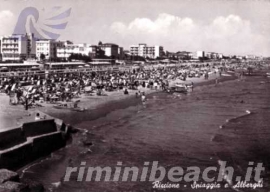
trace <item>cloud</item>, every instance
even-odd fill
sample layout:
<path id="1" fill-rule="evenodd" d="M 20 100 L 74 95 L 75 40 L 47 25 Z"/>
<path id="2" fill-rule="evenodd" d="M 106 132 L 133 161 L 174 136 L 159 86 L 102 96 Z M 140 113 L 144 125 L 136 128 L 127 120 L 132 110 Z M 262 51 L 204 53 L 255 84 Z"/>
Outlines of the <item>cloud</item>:
<path id="1" fill-rule="evenodd" d="M 7 10 L 3 10 L 1 11 L 0 12 L 0 27 L 1 31 L 0 32 L 0 36 L 5 35 L 11 34 L 15 24 L 14 21 L 14 15 L 11 11 Z"/>
<path id="2" fill-rule="evenodd" d="M 246 54 L 251 53 L 262 54 L 268 52 L 270 50 L 268 39 L 260 34 L 256 34 L 252 28 L 250 21 L 245 20 L 236 15 L 221 16 L 214 18 L 210 23 L 200 23 L 199 21 L 195 21 L 191 18 L 183 18 L 165 13 L 161 13 L 154 21 L 148 18 L 135 18 L 134 20 L 127 24 L 120 22 L 114 22 L 110 27 L 111 31 L 124 41 L 125 40 L 132 44 L 136 43 L 146 43 L 150 44 L 163 45 L 166 50 L 176 51 L 181 50 L 187 50 L 194 51 L 199 50 L 214 51 L 231 54 L 233 53 L 238 54 Z"/>
<path id="3" fill-rule="evenodd" d="M 186 32 L 193 28 L 194 26 L 193 20 L 189 18 L 185 18 L 181 19 L 182 18 L 178 17 L 164 13 L 161 13 L 155 21 L 153 21 L 147 18 L 137 18 L 127 25 L 124 25 L 126 24 L 120 22 L 116 22 L 111 25 L 111 29 L 118 33 L 122 34 L 122 35 L 138 33 L 142 33 L 146 35 L 148 34 L 151 35 L 155 34 L 156 35 L 161 35 L 165 37 L 171 34 L 171 32 L 175 31 L 182 32 Z"/>

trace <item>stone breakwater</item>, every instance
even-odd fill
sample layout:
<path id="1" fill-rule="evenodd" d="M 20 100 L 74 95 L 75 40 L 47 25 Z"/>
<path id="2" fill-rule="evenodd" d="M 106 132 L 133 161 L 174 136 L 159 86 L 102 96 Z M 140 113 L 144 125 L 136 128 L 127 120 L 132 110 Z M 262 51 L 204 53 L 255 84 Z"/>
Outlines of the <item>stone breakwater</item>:
<path id="1" fill-rule="evenodd" d="M 49 155 L 53 152 L 65 146 L 69 131 L 70 127 L 65 125 L 64 123 L 60 124 L 57 124 L 54 119 L 47 119 L 31 122 L 23 123 L 22 125 L 15 128 L 0 132 L 0 192 L 2 189 L 23 191 L 25 189 L 29 189 L 29 185 L 24 183 L 25 184 L 19 183 L 19 178 L 16 172 L 13 172 L 42 157 Z"/>
<path id="2" fill-rule="evenodd" d="M 9 192 L 13 191 L 20 192 L 33 192 L 37 191 L 40 192 L 44 191 L 44 188 L 42 184 L 36 182 L 30 181 L 29 181 L 26 183 L 21 183 L 20 180 L 18 173 L 5 169 L 0 169 L 0 192 Z"/>

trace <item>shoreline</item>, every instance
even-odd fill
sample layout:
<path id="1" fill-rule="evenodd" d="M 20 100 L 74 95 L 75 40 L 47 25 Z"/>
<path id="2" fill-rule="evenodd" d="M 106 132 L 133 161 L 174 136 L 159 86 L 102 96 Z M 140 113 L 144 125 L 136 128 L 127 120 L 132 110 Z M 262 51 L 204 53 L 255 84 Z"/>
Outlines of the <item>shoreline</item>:
<path id="1" fill-rule="evenodd" d="M 75 126 L 72 117 L 72 115 L 80 113 L 82 119 L 86 119 L 89 121 L 95 120 L 100 118 L 114 110 L 121 109 L 134 105 L 141 103 L 141 98 L 136 98 L 135 93 L 139 91 L 145 92 L 147 98 L 148 97 L 155 93 L 164 92 L 160 89 L 156 90 L 155 89 L 143 88 L 142 87 L 137 90 L 129 90 L 129 95 L 124 95 L 122 90 L 120 91 L 106 92 L 107 96 L 87 96 L 83 95 L 83 96 L 79 98 L 73 99 L 73 101 L 80 100 L 78 107 L 86 108 L 86 111 L 72 111 L 71 108 L 57 109 L 53 106 L 56 104 L 46 104 L 45 107 L 42 107 L 37 110 L 44 114 L 48 114 L 48 115 L 72 125 Z M 212 73 L 206 81 L 203 77 L 197 78 L 189 78 L 185 81 L 179 80 L 174 80 L 169 83 L 172 84 L 179 83 L 188 84 L 194 81 L 194 88 L 199 87 L 204 85 L 215 84 L 215 80 L 218 75 Z M 237 75 L 233 74 L 218 77 L 218 82 L 220 83 L 225 81 L 237 79 Z"/>
<path id="2" fill-rule="evenodd" d="M 38 103 L 43 107 L 37 107 L 31 108 L 26 111 L 23 106 L 18 105 L 14 106 L 8 104 L 8 96 L 2 93 L 0 94 L 0 98 L 1 102 L 0 106 L 3 110 L 2 114 L 0 114 L 1 123 L 0 127 L 0 131 L 11 129 L 15 127 L 19 126 L 24 123 L 34 121 L 35 114 L 39 113 L 42 119 L 54 119 L 58 125 L 61 125 L 63 121 L 69 124 L 73 124 L 72 120 L 72 114 L 80 113 L 83 117 L 87 112 L 87 114 L 95 117 L 89 119 L 97 119 L 110 112 L 112 110 L 104 110 L 108 112 L 103 113 L 101 112 L 95 115 L 96 111 L 102 110 L 107 107 L 112 107 L 117 109 L 117 104 L 122 105 L 124 102 L 124 106 L 135 105 L 141 102 L 141 98 L 135 98 L 135 93 L 139 91 L 145 92 L 146 96 L 158 92 L 162 92 L 161 88 L 157 90 L 153 89 L 145 88 L 140 87 L 138 90 L 129 90 L 129 95 L 124 95 L 123 90 L 121 90 L 110 92 L 106 92 L 107 96 L 98 96 L 94 95 L 90 96 L 84 94 L 77 98 L 72 99 L 72 101 L 68 103 L 70 105 L 74 103 L 74 101 L 79 100 L 78 106 L 82 109 L 87 109 L 82 111 L 74 111 L 73 108 L 66 108 L 58 109 L 54 107 L 56 105 L 60 103 Z M 170 81 L 170 85 L 177 83 L 190 84 L 193 82 L 196 91 L 196 87 L 209 84 L 214 84 L 217 77 L 219 82 L 230 80 L 237 79 L 235 73 L 232 74 L 219 77 L 219 75 L 212 73 L 207 80 L 203 77 L 197 78 L 189 78 L 185 81 L 179 80 L 180 79 Z M 66 116 L 71 118 L 65 118 Z"/>

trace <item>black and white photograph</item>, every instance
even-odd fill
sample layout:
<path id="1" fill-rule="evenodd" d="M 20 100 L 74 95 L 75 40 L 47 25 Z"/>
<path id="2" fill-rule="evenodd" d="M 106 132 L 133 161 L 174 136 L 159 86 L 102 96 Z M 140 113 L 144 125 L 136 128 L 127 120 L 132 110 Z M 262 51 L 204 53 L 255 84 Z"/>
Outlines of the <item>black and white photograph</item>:
<path id="1" fill-rule="evenodd" d="M 0 0 L 0 192 L 208 192 L 270 192 L 270 0 L 11 0 Z"/>

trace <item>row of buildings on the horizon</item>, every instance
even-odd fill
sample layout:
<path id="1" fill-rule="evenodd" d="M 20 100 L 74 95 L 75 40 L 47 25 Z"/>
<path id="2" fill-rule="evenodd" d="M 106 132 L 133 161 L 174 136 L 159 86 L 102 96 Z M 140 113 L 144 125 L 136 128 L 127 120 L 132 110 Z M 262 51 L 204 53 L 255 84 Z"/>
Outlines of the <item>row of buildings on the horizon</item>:
<path id="1" fill-rule="evenodd" d="M 128 57 L 132 59 L 134 56 L 141 57 L 147 59 L 160 59 L 164 58 L 178 60 L 203 59 L 221 59 L 225 57 L 222 53 L 208 52 L 203 51 L 189 52 L 185 51 L 175 52 L 165 52 L 163 46 L 158 45 L 150 46 L 144 43 L 141 43 L 137 45 L 131 45 L 128 50 L 124 50 L 124 48 L 116 44 L 112 43 L 105 43 L 99 42 L 98 45 L 93 45 L 85 43 L 79 44 L 75 44 L 70 41 L 58 41 L 50 39 L 36 39 L 33 34 L 20 34 L 14 35 L 4 36 L 0 38 L 0 61 L 20 61 L 28 59 L 39 60 L 62 61 L 67 61 L 71 54 L 79 54 L 87 56 L 92 59 L 95 58 L 109 58 L 113 59 L 124 60 Z M 248 59 L 257 59 L 261 58 L 254 55 L 240 56 L 231 55 L 233 56 L 226 56 L 227 58 Z"/>
<path id="2" fill-rule="evenodd" d="M 60 60 L 68 60 L 71 54 L 79 54 L 89 56 L 89 58 L 103 57 L 105 56 L 109 58 L 122 59 L 124 58 L 124 52 L 123 48 L 115 44 L 109 43 L 102 44 L 101 42 L 97 45 L 92 45 L 85 43 L 79 44 L 75 44 L 70 41 L 58 41 L 50 39 L 36 39 L 33 34 L 27 34 L 23 35 L 19 34 L 17 35 L 13 35 L 5 36 L 1 37 L 0 42 L 0 53 L 2 61 L 18 61 L 22 60 L 31 59 L 41 60 L 42 54 L 45 59 L 53 61 Z"/>

